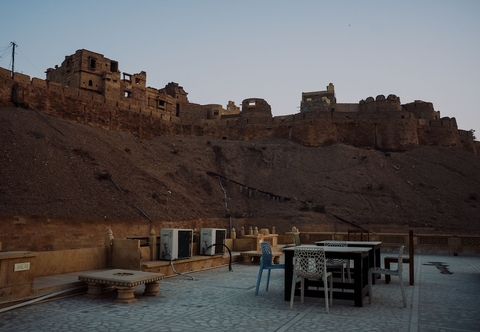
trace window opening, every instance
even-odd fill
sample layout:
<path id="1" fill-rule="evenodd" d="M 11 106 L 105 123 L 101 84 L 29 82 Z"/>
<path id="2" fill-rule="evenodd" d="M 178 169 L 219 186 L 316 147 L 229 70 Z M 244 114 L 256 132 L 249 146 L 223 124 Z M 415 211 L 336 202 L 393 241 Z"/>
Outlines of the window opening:
<path id="1" fill-rule="evenodd" d="M 113 72 L 117 72 L 118 70 L 118 62 L 114 61 L 111 61 L 110 64 L 110 71 Z"/>
<path id="2" fill-rule="evenodd" d="M 132 95 L 131 91 L 125 91 L 124 97 L 125 96 L 127 98 L 131 98 L 132 96 Z"/>
<path id="3" fill-rule="evenodd" d="M 95 69 L 96 67 L 96 60 L 94 58 L 90 58 L 89 61 L 89 68 L 91 69 Z"/>
<path id="4" fill-rule="evenodd" d="M 88 86 L 93 86 L 93 84 L 92 80 L 89 80 L 88 82 Z"/>

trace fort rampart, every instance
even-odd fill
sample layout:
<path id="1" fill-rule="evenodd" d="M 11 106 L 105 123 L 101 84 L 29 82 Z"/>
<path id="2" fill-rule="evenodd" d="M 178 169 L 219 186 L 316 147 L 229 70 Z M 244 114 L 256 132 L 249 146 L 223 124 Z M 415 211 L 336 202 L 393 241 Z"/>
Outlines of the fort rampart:
<path id="1" fill-rule="evenodd" d="M 58 83 L 15 73 L 13 80 L 10 71 L 0 67 L 0 107 L 14 106 L 29 107 L 43 113 L 84 124 L 108 130 L 124 131 L 141 138 L 148 138 L 156 136 L 202 136 L 214 139 L 247 140 L 269 137 L 275 137 L 293 140 L 307 146 L 324 146 L 337 142 L 341 142 L 364 148 L 375 148 L 386 151 L 406 151 L 425 145 L 456 147 L 476 154 L 480 143 L 474 142 L 472 133 L 464 130 L 458 130 L 455 118 L 439 118 L 439 113 L 434 111 L 431 103 L 416 101 L 410 104 L 400 105 L 399 98 L 394 95 L 370 97 L 358 104 L 335 104 L 336 108 L 328 111 L 312 111 L 283 116 L 272 117 L 267 103 L 261 99 L 255 99 L 260 106 L 261 113 L 255 113 L 254 109 L 235 115 L 212 117 L 217 104 L 199 105 L 187 101 L 180 104 L 181 114 L 169 108 L 159 109 L 141 99 L 122 97 L 111 100 L 95 91 L 64 86 Z M 241 106 L 248 107 L 248 102 L 244 101 Z"/>

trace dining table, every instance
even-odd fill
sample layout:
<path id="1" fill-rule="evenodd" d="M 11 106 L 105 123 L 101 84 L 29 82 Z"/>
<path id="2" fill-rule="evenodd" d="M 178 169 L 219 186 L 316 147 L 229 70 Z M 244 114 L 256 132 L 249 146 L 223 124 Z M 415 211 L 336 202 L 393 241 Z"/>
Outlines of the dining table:
<path id="1" fill-rule="evenodd" d="M 369 247 L 372 249 L 369 253 L 369 257 L 370 267 L 381 267 L 381 246 L 382 242 L 378 241 L 316 241 L 315 244 L 319 246 L 324 246 L 325 242 L 333 243 L 337 242 L 341 243 L 345 243 L 347 247 Z M 373 281 L 375 284 L 375 277 Z"/>
<path id="2" fill-rule="evenodd" d="M 345 259 L 353 262 L 353 282 L 345 282 L 334 280 L 333 285 L 333 298 L 338 299 L 353 300 L 355 307 L 363 307 L 363 298 L 368 294 L 368 270 L 370 266 L 370 257 L 371 247 L 356 247 L 352 246 L 342 247 L 310 245 L 301 245 L 301 247 L 309 247 L 324 250 L 326 259 Z M 290 301 L 292 283 L 293 279 L 294 261 L 294 251 L 297 246 L 284 248 L 283 250 L 285 257 L 284 290 L 284 297 L 285 301 Z M 324 291 L 319 289 L 323 287 L 323 283 L 316 280 L 306 280 L 306 286 L 304 295 L 308 297 L 324 297 Z M 300 289 L 296 289 L 295 295 L 300 295 Z"/>

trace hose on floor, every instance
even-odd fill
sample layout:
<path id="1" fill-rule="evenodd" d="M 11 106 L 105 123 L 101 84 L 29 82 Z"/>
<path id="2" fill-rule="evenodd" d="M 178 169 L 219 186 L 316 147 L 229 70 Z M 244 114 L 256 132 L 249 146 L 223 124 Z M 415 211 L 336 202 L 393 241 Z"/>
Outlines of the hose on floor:
<path id="1" fill-rule="evenodd" d="M 233 272 L 232 267 L 232 256 L 230 248 L 224 244 L 220 244 L 221 243 L 217 244 L 213 244 L 207 247 L 202 249 L 202 253 L 204 254 L 207 250 L 214 246 L 221 246 L 225 247 L 228 251 L 229 255 L 229 271 L 232 272 Z"/>

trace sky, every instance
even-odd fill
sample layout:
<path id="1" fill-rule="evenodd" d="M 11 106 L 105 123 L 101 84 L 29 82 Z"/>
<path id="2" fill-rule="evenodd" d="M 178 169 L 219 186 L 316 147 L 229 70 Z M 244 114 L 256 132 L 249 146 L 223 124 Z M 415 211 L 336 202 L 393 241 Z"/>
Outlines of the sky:
<path id="1" fill-rule="evenodd" d="M 480 0 L 338 0 L 334 1 L 312 0 L 168 0 L 84 0 L 80 1 L 66 0 L 0 0 L 0 67 L 11 69 L 11 42 L 16 42 L 15 71 L 34 77 L 45 79 L 45 69 L 61 64 L 65 56 L 73 54 L 79 49 L 87 49 L 119 62 L 119 71 L 131 74 L 147 72 L 147 85 L 159 89 L 171 81 L 183 86 L 191 103 L 227 105 L 229 99 L 240 105 L 245 98 L 263 98 L 271 105 L 274 116 L 298 113 L 302 92 L 325 90 L 329 82 L 334 84 L 338 103 L 356 103 L 370 96 L 396 94 L 404 104 L 419 100 L 431 102 L 442 117 L 455 117 L 460 129 L 477 131 L 477 141 L 480 136 L 479 96 L 480 82 Z"/>

